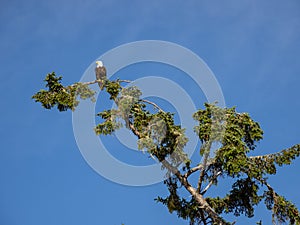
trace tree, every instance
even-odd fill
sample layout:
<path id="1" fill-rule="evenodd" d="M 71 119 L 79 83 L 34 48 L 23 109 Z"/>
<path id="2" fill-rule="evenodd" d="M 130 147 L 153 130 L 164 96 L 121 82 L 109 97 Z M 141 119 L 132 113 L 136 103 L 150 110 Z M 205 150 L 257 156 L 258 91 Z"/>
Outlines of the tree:
<path id="1" fill-rule="evenodd" d="M 127 80 L 99 80 L 83 83 L 77 83 L 67 86 L 61 84 L 62 77 L 57 77 L 54 72 L 47 75 L 45 79 L 47 90 L 41 90 L 31 97 L 36 101 L 41 103 L 44 108 L 49 109 L 56 108 L 60 111 L 75 110 L 79 103 L 79 99 L 90 99 L 95 102 L 94 96 L 95 92 L 88 87 L 92 84 L 101 83 L 103 90 L 109 94 L 111 100 L 116 103 L 117 108 L 105 110 L 97 114 L 103 121 L 95 127 L 95 134 L 100 135 L 109 135 L 124 125 L 129 130 L 138 138 L 137 146 L 141 150 L 146 150 L 150 155 L 161 163 L 162 169 L 166 171 L 166 178 L 164 182 L 170 193 L 167 197 L 157 197 L 156 201 L 166 205 L 170 213 L 176 212 L 179 217 L 190 221 L 190 224 L 234 224 L 235 222 L 226 221 L 222 215 L 229 214 L 236 216 L 244 215 L 251 218 L 254 214 L 254 208 L 262 201 L 271 212 L 273 224 L 278 223 L 300 224 L 300 214 L 295 205 L 276 192 L 268 182 L 268 175 L 275 175 L 278 167 L 291 164 L 294 159 L 300 155 L 300 145 L 298 144 L 282 151 L 267 155 L 249 156 L 250 152 L 254 151 L 258 142 L 263 139 L 263 132 L 258 123 L 253 120 L 247 113 L 238 113 L 235 108 L 221 108 L 213 104 L 204 103 L 204 108 L 194 113 L 193 118 L 199 123 L 194 129 L 202 144 L 199 151 L 202 158 L 202 162 L 192 162 L 184 151 L 188 139 L 185 135 L 185 130 L 174 123 L 174 114 L 165 111 L 155 103 L 141 98 L 142 93 L 137 87 L 133 86 L 126 88 L 121 85 Z M 207 190 L 214 186 L 219 187 L 218 183 L 222 178 L 232 182 L 231 190 L 223 197 L 206 196 Z M 214 145 L 218 147 L 213 158 L 208 156 Z M 190 198 L 181 197 L 182 189 L 190 193 Z M 155 110 L 148 110 L 151 105 Z M 261 220 L 256 224 L 262 224 Z"/>

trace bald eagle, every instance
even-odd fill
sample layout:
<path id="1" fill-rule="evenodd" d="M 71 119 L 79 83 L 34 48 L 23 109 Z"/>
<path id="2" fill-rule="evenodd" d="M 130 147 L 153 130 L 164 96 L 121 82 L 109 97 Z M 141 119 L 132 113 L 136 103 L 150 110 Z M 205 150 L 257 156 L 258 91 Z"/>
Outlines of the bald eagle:
<path id="1" fill-rule="evenodd" d="M 106 69 L 103 65 L 103 62 L 101 61 L 96 61 L 96 65 L 95 72 L 97 81 L 98 80 L 105 80 L 106 78 Z M 98 82 L 98 84 L 101 90 L 103 89 L 103 82 Z"/>

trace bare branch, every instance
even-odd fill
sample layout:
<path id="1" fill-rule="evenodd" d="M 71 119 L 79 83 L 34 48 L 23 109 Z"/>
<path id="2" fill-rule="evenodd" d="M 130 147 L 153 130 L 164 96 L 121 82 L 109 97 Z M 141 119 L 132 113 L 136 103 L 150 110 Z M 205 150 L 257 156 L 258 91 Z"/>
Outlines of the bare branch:
<path id="1" fill-rule="evenodd" d="M 157 109 L 160 111 L 164 112 L 165 114 L 165 111 L 164 111 L 156 104 L 155 103 L 148 100 L 142 99 L 139 100 L 139 101 L 147 103 L 152 105 Z"/>
<path id="2" fill-rule="evenodd" d="M 272 157 L 277 154 L 281 152 L 275 152 L 277 153 L 273 153 L 264 155 L 253 156 L 249 156 L 249 159 L 264 159 L 270 157 Z"/>
<path id="3" fill-rule="evenodd" d="M 209 183 L 204 189 L 201 193 L 201 195 L 204 195 L 206 192 L 212 185 L 214 181 L 222 172 L 220 171 L 218 172 L 217 172 Z"/>
<path id="4" fill-rule="evenodd" d="M 198 181 L 197 188 L 197 192 L 201 193 L 200 192 L 201 188 L 203 180 L 204 180 L 205 170 L 205 165 L 204 167 L 200 174 Z"/>
<path id="5" fill-rule="evenodd" d="M 133 81 L 127 80 L 123 80 L 117 79 L 118 82 L 123 83 L 121 82 L 127 83 L 131 83 Z"/>
<path id="6" fill-rule="evenodd" d="M 207 165 L 207 161 L 209 156 L 209 152 L 211 147 L 211 142 L 209 141 L 203 145 L 204 146 L 202 147 L 207 149 L 204 149 L 204 153 L 203 168 L 201 172 L 198 180 L 197 191 L 200 193 L 201 188 L 202 184 L 202 183 L 204 180 L 205 172 Z M 201 150 L 200 151 L 201 153 Z"/>
<path id="7" fill-rule="evenodd" d="M 274 159 L 279 156 L 285 154 L 285 153 L 290 151 L 294 151 L 293 157 L 292 155 L 290 158 L 290 160 L 292 160 L 299 156 L 300 154 L 300 144 L 297 144 L 289 148 L 287 148 L 277 152 L 264 155 L 254 156 L 250 156 L 249 159 L 262 159 L 262 160 L 267 158 Z"/>
<path id="8" fill-rule="evenodd" d="M 201 164 L 199 164 L 199 165 L 188 170 L 183 176 L 186 178 L 187 178 L 192 174 L 195 172 L 199 171 L 197 170 L 201 170 L 205 167 Z"/>
<path id="9" fill-rule="evenodd" d="M 88 85 L 89 85 L 97 83 L 101 83 L 105 80 L 95 80 L 93 81 L 88 82 L 84 82 L 81 84 Z M 129 80 L 117 80 L 117 82 L 131 83 L 131 81 Z M 73 85 L 72 85 L 70 86 L 75 86 Z"/>

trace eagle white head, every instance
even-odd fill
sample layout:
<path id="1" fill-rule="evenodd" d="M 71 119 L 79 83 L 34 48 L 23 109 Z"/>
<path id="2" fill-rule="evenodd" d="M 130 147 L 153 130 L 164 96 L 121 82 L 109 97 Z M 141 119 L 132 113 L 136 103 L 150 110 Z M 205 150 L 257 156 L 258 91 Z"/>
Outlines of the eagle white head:
<path id="1" fill-rule="evenodd" d="M 98 67 L 103 67 L 103 62 L 101 61 L 96 61 L 97 68 Z"/>

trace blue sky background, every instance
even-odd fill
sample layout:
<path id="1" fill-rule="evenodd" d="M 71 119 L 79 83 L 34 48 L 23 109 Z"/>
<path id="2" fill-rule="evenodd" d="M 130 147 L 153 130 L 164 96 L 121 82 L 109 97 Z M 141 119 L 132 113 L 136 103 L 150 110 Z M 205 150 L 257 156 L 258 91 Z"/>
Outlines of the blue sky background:
<path id="1" fill-rule="evenodd" d="M 0 131 L 2 145 L 0 153 L 0 225 L 66 225 L 97 225 L 101 224 L 116 225 L 123 223 L 130 225 L 174 224 L 179 225 L 188 223 L 168 213 L 167 208 L 152 201 L 159 194 L 163 195 L 167 193 L 163 185 L 159 184 L 143 187 L 129 187 L 116 184 L 101 177 L 88 166 L 77 148 L 72 129 L 71 112 L 61 113 L 45 110 L 31 100 L 32 94 L 42 88 L 44 76 L 51 71 L 64 75 L 64 83 L 70 83 L 78 81 L 86 69 L 98 56 L 111 49 L 127 42 L 149 39 L 156 39 L 174 42 L 190 49 L 201 57 L 214 72 L 222 88 L 228 106 L 237 106 L 238 111 L 247 112 L 260 123 L 265 132 L 264 139 L 257 149 L 262 153 L 272 153 L 300 142 L 299 93 L 300 73 L 300 4 L 299 0 L 281 1 L 260 1 L 256 0 L 236 1 L 114 1 L 73 1 L 1 0 L 0 15 L 0 93 L 2 97 Z M 281 168 L 276 178 L 271 178 L 270 182 L 278 191 L 300 207 L 299 178 L 300 160 L 296 160 L 292 166 Z M 261 207 L 255 220 L 265 219 L 265 224 L 271 224 L 270 215 Z M 239 219 L 240 224 L 250 224 L 247 220 Z"/>

